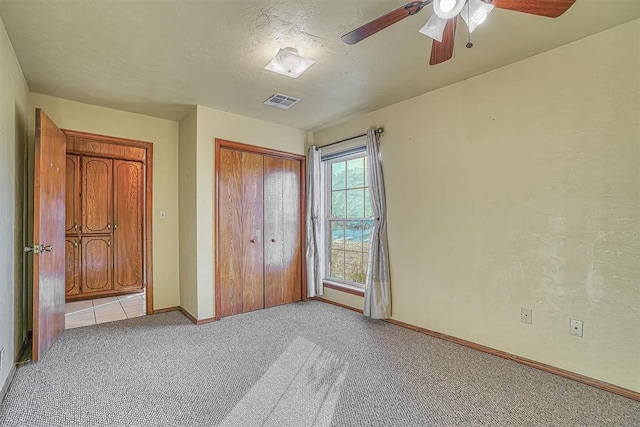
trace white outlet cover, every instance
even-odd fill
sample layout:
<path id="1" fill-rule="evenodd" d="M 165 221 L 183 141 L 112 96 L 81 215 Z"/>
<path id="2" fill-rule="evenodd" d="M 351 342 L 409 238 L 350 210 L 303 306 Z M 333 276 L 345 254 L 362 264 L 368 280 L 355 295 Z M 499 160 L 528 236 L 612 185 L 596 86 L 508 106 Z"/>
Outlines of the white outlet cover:
<path id="1" fill-rule="evenodd" d="M 580 320 L 571 319 L 570 324 L 570 334 L 574 336 L 581 337 L 583 337 L 583 322 Z"/>
<path id="2" fill-rule="evenodd" d="M 522 307 L 521 310 L 521 322 L 524 323 L 528 324 L 532 324 L 532 309 L 530 308 Z"/>

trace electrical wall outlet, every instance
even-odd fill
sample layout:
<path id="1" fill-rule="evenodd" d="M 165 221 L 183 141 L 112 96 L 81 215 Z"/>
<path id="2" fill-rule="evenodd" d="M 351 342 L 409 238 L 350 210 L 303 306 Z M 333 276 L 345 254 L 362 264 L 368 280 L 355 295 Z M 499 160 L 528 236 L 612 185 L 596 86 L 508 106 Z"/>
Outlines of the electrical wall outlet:
<path id="1" fill-rule="evenodd" d="M 581 337 L 583 337 L 583 322 L 580 320 L 571 319 L 570 322 L 570 334 L 574 336 Z"/>
<path id="2" fill-rule="evenodd" d="M 4 354 L 5 352 L 3 347 L 1 350 L 0 348 L 0 370 L 1 372 L 4 366 Z"/>
<path id="3" fill-rule="evenodd" d="M 532 309 L 523 307 L 521 309 L 521 322 L 523 323 L 532 324 Z"/>

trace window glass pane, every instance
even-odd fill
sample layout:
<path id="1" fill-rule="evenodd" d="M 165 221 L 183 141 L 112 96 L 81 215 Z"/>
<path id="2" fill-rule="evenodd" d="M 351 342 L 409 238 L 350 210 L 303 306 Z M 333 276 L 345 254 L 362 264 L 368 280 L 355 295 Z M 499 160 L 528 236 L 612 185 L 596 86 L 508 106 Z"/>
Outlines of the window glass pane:
<path id="1" fill-rule="evenodd" d="M 346 223 L 345 238 L 345 249 L 353 251 L 362 251 L 362 233 L 363 221 L 349 221 Z"/>
<path id="2" fill-rule="evenodd" d="M 345 279 L 345 270 L 344 251 L 331 250 L 330 257 L 330 275 L 333 277 Z"/>
<path id="3" fill-rule="evenodd" d="M 332 180 L 331 182 L 332 186 L 332 190 L 338 190 L 345 189 L 346 185 L 346 162 L 338 162 L 332 164 Z"/>
<path id="4" fill-rule="evenodd" d="M 344 223 L 343 221 L 331 221 L 331 249 L 344 249 L 345 238 L 345 234 Z"/>
<path id="5" fill-rule="evenodd" d="M 373 226 L 373 221 L 369 220 L 362 222 L 363 230 L 363 251 L 369 252 L 370 241 L 370 238 Z"/>
<path id="6" fill-rule="evenodd" d="M 346 191 L 332 191 L 332 196 L 331 217 L 346 217 Z"/>
<path id="7" fill-rule="evenodd" d="M 358 159 L 353 159 L 346 162 L 347 166 L 347 188 L 364 187 L 364 158 L 356 158 Z"/>
<path id="8" fill-rule="evenodd" d="M 373 216 L 372 211 L 370 200 L 370 192 L 368 188 L 365 189 L 364 200 L 364 216 L 367 217 L 371 217 Z"/>
<path id="9" fill-rule="evenodd" d="M 347 216 L 353 218 L 360 218 L 364 217 L 364 189 L 358 189 L 356 190 L 347 190 Z"/>
<path id="10" fill-rule="evenodd" d="M 346 279 L 353 282 L 360 283 L 364 283 L 366 278 L 366 265 L 363 265 L 362 252 L 355 252 L 345 251 L 345 269 Z"/>

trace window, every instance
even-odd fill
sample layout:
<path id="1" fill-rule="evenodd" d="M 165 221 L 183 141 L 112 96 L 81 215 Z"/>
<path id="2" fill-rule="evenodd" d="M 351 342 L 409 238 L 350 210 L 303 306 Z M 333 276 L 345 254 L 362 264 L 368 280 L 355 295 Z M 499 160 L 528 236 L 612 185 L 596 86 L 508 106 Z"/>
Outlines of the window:
<path id="1" fill-rule="evenodd" d="M 327 238 L 327 247 L 325 274 L 330 281 L 363 287 L 366 277 L 370 239 L 373 222 L 366 171 L 367 159 L 365 149 L 358 149 L 355 153 L 332 155 L 329 159 L 324 161 L 325 192 L 324 196 L 325 214 L 325 234 Z"/>

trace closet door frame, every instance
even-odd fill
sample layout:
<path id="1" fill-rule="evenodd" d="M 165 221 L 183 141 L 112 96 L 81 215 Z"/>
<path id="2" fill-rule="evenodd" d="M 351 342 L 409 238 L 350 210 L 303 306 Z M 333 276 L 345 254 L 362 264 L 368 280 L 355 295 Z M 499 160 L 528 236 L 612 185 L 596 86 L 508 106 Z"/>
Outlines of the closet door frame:
<path id="1" fill-rule="evenodd" d="M 67 140 L 67 154 L 74 154 L 115 159 L 137 161 L 142 162 L 144 175 L 143 226 L 143 288 L 146 292 L 146 314 L 153 314 L 153 274 L 152 251 L 153 185 L 153 143 L 63 129 Z"/>
<path id="2" fill-rule="evenodd" d="M 214 247 L 215 289 L 215 319 L 220 320 L 220 303 L 221 293 L 219 285 L 220 279 L 219 259 L 220 259 L 218 238 L 219 222 L 220 215 L 218 215 L 219 199 L 220 168 L 219 155 L 221 149 L 227 149 L 247 152 L 280 158 L 299 161 L 300 163 L 300 201 L 299 211 L 300 237 L 301 241 L 300 248 L 301 272 L 301 290 L 302 302 L 307 300 L 305 247 L 306 237 L 305 215 L 306 209 L 306 156 L 237 142 L 215 138 L 215 170 L 214 181 L 214 211 L 215 215 L 214 234 L 213 238 L 215 243 Z"/>

